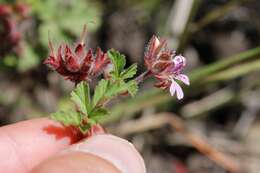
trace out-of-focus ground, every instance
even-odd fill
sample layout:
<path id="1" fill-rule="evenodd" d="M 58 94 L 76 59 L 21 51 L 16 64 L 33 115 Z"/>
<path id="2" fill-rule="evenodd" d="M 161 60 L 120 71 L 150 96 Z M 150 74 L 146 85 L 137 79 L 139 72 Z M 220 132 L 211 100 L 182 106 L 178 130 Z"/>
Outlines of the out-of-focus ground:
<path id="1" fill-rule="evenodd" d="M 260 122 L 258 117 L 260 112 L 260 47 L 258 48 L 260 41 L 260 1 L 254 0 L 160 0 L 113 0 L 109 1 L 103 0 L 94 1 L 86 0 L 54 0 L 36 1 L 32 0 L 16 1 L 1 0 L 0 11 L 0 125 L 4 125 L 27 119 L 45 116 L 54 111 L 59 107 L 66 107 L 70 105 L 69 94 L 73 87 L 71 83 L 65 80 L 41 63 L 48 54 L 48 37 L 53 41 L 56 48 L 62 41 L 71 42 L 78 38 L 84 24 L 87 24 L 89 33 L 87 39 L 89 46 L 94 48 L 98 46 L 105 50 L 112 48 L 116 49 L 126 55 L 128 65 L 135 62 L 139 64 L 139 73 L 144 72 L 143 61 L 143 54 L 149 38 L 154 34 L 167 39 L 170 47 L 187 57 L 188 65 L 186 71 L 191 78 L 191 87 L 185 87 L 185 100 L 178 101 L 168 96 L 167 91 L 163 92 L 153 89 L 152 80 L 141 85 L 140 90 L 141 95 L 131 100 L 122 97 L 111 104 L 111 118 L 105 121 L 108 131 L 131 140 L 144 157 L 149 173 L 218 173 L 231 172 L 260 173 Z M 11 10 L 6 10 L 6 4 Z"/>

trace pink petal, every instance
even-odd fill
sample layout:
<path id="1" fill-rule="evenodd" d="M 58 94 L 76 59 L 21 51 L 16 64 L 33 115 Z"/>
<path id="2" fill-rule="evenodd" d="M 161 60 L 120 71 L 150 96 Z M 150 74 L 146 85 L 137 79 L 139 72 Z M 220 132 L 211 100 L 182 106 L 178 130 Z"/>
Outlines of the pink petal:
<path id="1" fill-rule="evenodd" d="M 171 96 L 174 96 L 176 89 L 174 83 L 172 81 L 172 84 L 170 86 L 170 92 Z"/>
<path id="2" fill-rule="evenodd" d="M 186 61 L 185 57 L 181 56 L 182 55 L 178 55 L 174 57 L 173 61 L 175 65 L 176 66 L 180 66 L 178 65 L 185 66 L 186 65 Z"/>
<path id="3" fill-rule="evenodd" d="M 183 82 L 184 84 L 189 85 L 190 85 L 189 77 L 188 76 L 183 74 L 180 74 L 175 77 L 175 78 Z"/>
<path id="4" fill-rule="evenodd" d="M 184 96 L 184 94 L 179 84 L 173 80 L 172 81 L 172 85 L 171 83 L 170 90 L 171 95 L 172 97 L 175 93 L 176 91 L 177 99 L 181 100 Z"/>
<path id="5" fill-rule="evenodd" d="M 160 39 L 159 41 L 158 37 L 154 36 L 154 49 L 156 49 L 160 44 Z"/>
<path id="6" fill-rule="evenodd" d="M 148 46 L 147 50 L 145 54 L 147 54 L 145 56 L 149 58 L 151 58 L 153 55 L 155 49 L 159 46 L 160 42 L 158 38 L 154 35 L 153 35 L 148 44 Z"/>

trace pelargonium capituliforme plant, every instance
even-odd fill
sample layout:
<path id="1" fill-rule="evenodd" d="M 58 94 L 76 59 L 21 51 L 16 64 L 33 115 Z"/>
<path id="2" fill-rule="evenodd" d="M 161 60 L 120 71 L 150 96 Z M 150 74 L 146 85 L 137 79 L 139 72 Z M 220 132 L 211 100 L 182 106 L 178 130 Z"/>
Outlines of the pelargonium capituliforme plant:
<path id="1" fill-rule="evenodd" d="M 50 54 L 44 63 L 46 64 L 65 78 L 75 83 L 75 88 L 71 93 L 71 99 L 75 105 L 75 109 L 69 110 L 60 110 L 52 114 L 51 118 L 60 122 L 66 126 L 71 126 L 80 130 L 82 134 L 90 136 L 103 130 L 99 123 L 102 118 L 103 118 L 110 113 L 106 108 L 106 104 L 112 99 L 120 95 L 130 95 L 134 97 L 138 90 L 138 85 L 146 79 L 150 77 L 155 77 L 158 82 L 154 84 L 156 88 L 169 89 L 171 96 L 176 95 L 179 100 L 183 98 L 184 95 L 181 86 L 175 81 L 182 81 L 184 84 L 189 85 L 189 79 L 182 71 L 186 64 L 186 59 L 180 55 L 175 55 L 174 51 L 168 49 L 166 41 L 158 39 L 158 37 L 153 36 L 149 42 L 144 55 L 144 60 L 147 70 L 139 76 L 135 77 L 137 70 L 137 64 L 134 64 L 125 69 L 126 61 L 125 56 L 112 49 L 104 52 L 98 47 L 95 54 L 92 49 L 86 50 L 86 46 L 83 40 L 86 34 L 86 27 L 84 27 L 80 41 L 76 43 L 73 48 L 66 44 L 60 45 L 56 53 L 51 42 L 49 42 Z M 102 76 L 95 88 L 92 95 L 91 94 L 89 84 L 99 76 Z"/>

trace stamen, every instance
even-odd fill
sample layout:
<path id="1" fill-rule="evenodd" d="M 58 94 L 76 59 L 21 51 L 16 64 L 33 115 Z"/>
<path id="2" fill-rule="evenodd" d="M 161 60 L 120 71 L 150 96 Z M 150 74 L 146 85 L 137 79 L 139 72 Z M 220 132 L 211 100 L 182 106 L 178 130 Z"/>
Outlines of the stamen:
<path id="1" fill-rule="evenodd" d="M 49 47 L 51 51 L 51 55 L 54 56 L 54 49 L 52 43 L 50 39 L 50 31 L 48 31 L 48 41 Z"/>

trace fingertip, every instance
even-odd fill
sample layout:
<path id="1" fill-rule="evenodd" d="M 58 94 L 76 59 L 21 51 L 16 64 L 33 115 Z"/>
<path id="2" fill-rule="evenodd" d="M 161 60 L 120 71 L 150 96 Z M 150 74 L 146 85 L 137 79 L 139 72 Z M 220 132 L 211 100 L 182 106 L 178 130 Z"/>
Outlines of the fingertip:
<path id="1" fill-rule="evenodd" d="M 59 172 L 66 173 L 116 173 L 121 173 L 117 168 L 108 161 L 97 156 L 93 154 L 80 152 L 71 152 L 64 155 L 58 155 L 52 158 L 47 160 L 35 168 L 33 169 L 31 173 L 55 173 Z"/>
<path id="2" fill-rule="evenodd" d="M 67 128 L 56 122 L 46 118 L 39 118 L 20 122 L 15 124 L 4 126 L 0 128 L 0 161 L 0 168 L 4 167 L 6 173 L 12 172 L 23 173 L 27 172 L 35 166 L 47 158 L 55 154 L 61 150 L 69 146 L 72 142 L 76 142 L 78 137 L 76 132 L 71 129 Z M 18 162 L 14 162 L 15 159 Z"/>
<path id="3" fill-rule="evenodd" d="M 36 168 L 34 169 L 33 173 L 50 173 L 54 172 L 73 173 L 79 173 L 83 172 L 90 173 L 104 173 L 102 172 L 111 173 L 145 173 L 146 171 L 144 162 L 141 156 L 137 151 L 133 145 L 127 141 L 121 138 L 115 136 L 103 134 L 94 136 L 80 143 L 74 145 L 65 150 L 51 159 L 48 160 L 41 164 Z"/>
<path id="4" fill-rule="evenodd" d="M 107 160 L 114 165 L 123 173 L 145 173 L 146 171 L 144 161 L 139 153 L 136 149 L 131 143 L 126 140 L 112 135 L 105 134 L 101 134 L 92 137 L 78 144 L 72 146 L 66 151 L 67 153 L 73 151 L 88 153 L 98 156 L 106 160 Z"/>

